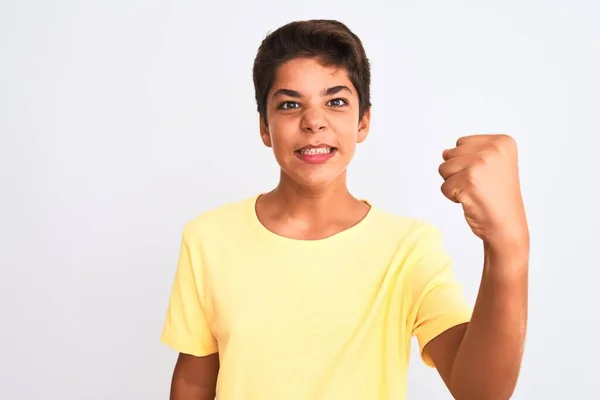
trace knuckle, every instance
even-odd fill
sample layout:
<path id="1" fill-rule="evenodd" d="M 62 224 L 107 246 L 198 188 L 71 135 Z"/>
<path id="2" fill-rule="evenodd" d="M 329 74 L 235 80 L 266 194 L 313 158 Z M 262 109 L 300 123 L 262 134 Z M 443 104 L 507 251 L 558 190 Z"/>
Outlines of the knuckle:
<path id="1" fill-rule="evenodd" d="M 478 168 L 471 168 L 466 171 L 466 180 L 465 184 L 468 188 L 472 186 L 477 182 L 478 176 L 479 175 Z"/>
<path id="2" fill-rule="evenodd" d="M 476 165 L 482 166 L 483 165 L 487 165 L 489 161 L 490 156 L 489 151 L 483 151 L 479 153 L 478 152 L 476 159 Z"/>
<path id="3" fill-rule="evenodd" d="M 498 140 L 496 141 L 496 145 L 502 147 L 507 147 L 512 148 L 516 146 L 516 140 L 511 136 L 507 134 L 499 134 L 498 136 Z"/>
<path id="4" fill-rule="evenodd" d="M 444 176 L 444 174 L 446 169 L 446 165 L 447 164 L 443 163 L 439 165 L 438 169 L 438 173 L 443 176 Z"/>

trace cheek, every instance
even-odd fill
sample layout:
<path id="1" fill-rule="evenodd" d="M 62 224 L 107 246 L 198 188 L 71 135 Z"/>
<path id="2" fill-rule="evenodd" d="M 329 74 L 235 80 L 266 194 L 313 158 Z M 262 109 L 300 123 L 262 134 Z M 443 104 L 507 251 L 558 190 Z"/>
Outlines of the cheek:
<path id="1" fill-rule="evenodd" d="M 294 146 L 295 142 L 294 135 L 290 133 L 291 132 L 280 125 L 276 127 L 274 126 L 271 130 L 271 141 L 273 149 L 276 153 L 289 152 L 290 148 Z"/>
<path id="2" fill-rule="evenodd" d="M 358 136 L 358 123 L 355 123 L 354 119 L 350 118 L 344 118 L 346 119 L 336 121 L 332 126 L 333 129 L 336 133 L 338 139 L 346 145 L 352 142 L 355 144 Z"/>
<path id="3" fill-rule="evenodd" d="M 271 138 L 274 144 L 278 143 L 282 145 L 282 146 L 288 144 L 294 140 L 297 135 L 298 127 L 298 123 L 292 118 L 277 118 L 272 121 L 270 125 Z"/>

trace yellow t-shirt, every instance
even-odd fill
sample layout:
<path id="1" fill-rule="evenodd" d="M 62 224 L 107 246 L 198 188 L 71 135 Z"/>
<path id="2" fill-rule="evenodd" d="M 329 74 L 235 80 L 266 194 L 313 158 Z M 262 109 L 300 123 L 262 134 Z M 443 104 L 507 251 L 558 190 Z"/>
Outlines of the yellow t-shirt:
<path id="1" fill-rule="evenodd" d="M 206 212 L 188 224 L 184 230 L 180 256 L 161 341 L 179 352 L 200 356 L 219 352 L 220 368 L 217 386 L 217 400 L 232 400 L 405 399 L 411 336 L 417 336 L 422 358 L 431 367 L 431 359 L 421 351 L 430 340 L 451 327 L 469 321 L 471 310 L 452 271 L 452 261 L 443 248 L 440 232 L 427 223 L 389 213 L 372 206 L 366 217 L 355 226 L 328 238 L 319 240 L 297 240 L 282 237 L 266 229 L 257 218 L 255 208 L 256 195 Z"/>

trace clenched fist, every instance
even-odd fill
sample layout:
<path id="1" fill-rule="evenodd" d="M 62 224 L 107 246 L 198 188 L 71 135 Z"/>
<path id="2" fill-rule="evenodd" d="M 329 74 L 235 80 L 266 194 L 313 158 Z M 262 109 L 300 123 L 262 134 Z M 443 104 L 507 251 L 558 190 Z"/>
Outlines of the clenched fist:
<path id="1" fill-rule="evenodd" d="M 473 232 L 487 244 L 500 248 L 510 245 L 518 245 L 528 241 L 529 236 L 525 212 L 520 187 L 518 167 L 517 145 L 512 137 L 505 135 L 475 135 L 459 138 L 456 147 L 443 151 L 443 161 L 438 170 L 444 181 L 441 188 L 444 195 L 451 200 L 462 205 L 465 217 Z"/>

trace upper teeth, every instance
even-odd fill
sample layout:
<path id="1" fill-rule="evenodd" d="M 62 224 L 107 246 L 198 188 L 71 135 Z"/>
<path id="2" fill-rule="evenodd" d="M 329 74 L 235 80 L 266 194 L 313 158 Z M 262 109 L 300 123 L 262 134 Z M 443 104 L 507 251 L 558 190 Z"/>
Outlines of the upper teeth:
<path id="1" fill-rule="evenodd" d="M 323 147 L 319 148 L 315 148 L 303 149 L 299 152 L 303 155 L 310 155 L 323 154 L 327 154 L 331 152 L 332 148 L 328 147 Z"/>

